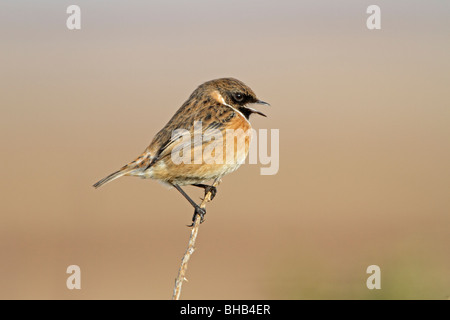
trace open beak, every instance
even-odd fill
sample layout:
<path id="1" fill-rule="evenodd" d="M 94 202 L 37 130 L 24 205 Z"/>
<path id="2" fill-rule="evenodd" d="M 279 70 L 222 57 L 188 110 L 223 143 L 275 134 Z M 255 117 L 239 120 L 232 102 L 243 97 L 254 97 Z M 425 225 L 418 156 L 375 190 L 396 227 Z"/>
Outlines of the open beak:
<path id="1" fill-rule="evenodd" d="M 257 102 L 255 103 L 260 104 L 270 106 L 270 104 L 266 102 L 261 100 L 257 100 Z"/>
<path id="2" fill-rule="evenodd" d="M 260 112 L 260 111 L 250 107 L 250 106 L 249 107 L 248 105 L 244 107 L 249 110 L 253 113 L 255 113 L 265 117 L 267 117 L 264 113 Z M 258 104 L 270 106 L 270 104 L 261 100 L 258 100 L 255 102 L 251 104 Z"/>

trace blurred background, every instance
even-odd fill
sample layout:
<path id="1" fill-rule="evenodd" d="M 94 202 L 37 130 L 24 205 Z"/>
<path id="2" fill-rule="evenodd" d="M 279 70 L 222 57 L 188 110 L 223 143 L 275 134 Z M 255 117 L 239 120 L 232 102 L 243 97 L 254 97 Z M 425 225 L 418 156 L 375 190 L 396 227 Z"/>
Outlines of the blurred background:
<path id="1" fill-rule="evenodd" d="M 366 29 L 367 9 L 374 1 L 137 1 L 6 1 L 0 2 L 0 137 L 2 150 L 0 180 L 0 299 L 171 299 L 174 281 L 189 238 L 192 207 L 176 192 L 154 181 L 125 177 L 96 190 L 91 185 L 139 155 L 191 93 L 201 82 L 230 75 L 247 83 L 260 98 L 271 103 L 271 107 L 261 107 L 268 117 L 252 117 L 254 129 L 280 129 L 280 167 L 277 175 L 260 176 L 261 165 L 246 165 L 224 179 L 200 230 L 196 250 L 190 262 L 182 294 L 183 299 L 448 299 L 450 295 L 450 196 L 450 19 L 450 3 L 445 1 L 375 1 L 381 8 L 381 30 Z M 66 28 L 66 8 L 73 3 L 81 7 L 81 30 L 71 31 Z M 66 268 L 73 263 L 81 268 L 81 290 L 66 289 Z M 370 264 L 381 267 L 381 290 L 368 290 L 366 269 Z M 196 188 L 185 189 L 197 199 L 203 193 Z"/>

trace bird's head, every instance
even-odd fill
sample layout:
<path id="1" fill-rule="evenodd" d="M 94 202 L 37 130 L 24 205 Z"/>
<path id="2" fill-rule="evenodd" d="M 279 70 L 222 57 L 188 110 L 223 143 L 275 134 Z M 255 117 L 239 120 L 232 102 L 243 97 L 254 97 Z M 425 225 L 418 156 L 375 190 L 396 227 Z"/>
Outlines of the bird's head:
<path id="1" fill-rule="evenodd" d="M 200 91 L 199 93 L 205 94 L 216 101 L 221 104 L 229 105 L 239 111 L 248 119 L 251 114 L 255 113 L 263 116 L 267 116 L 265 114 L 259 111 L 254 108 L 254 104 L 269 105 L 268 103 L 258 99 L 252 89 L 239 80 L 232 78 L 222 78 L 220 79 L 212 80 L 205 83 L 198 87 L 196 91 Z"/>

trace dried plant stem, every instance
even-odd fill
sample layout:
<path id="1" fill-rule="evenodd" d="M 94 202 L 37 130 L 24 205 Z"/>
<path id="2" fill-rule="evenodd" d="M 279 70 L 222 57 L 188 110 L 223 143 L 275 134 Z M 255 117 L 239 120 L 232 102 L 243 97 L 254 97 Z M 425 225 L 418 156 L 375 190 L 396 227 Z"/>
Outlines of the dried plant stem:
<path id="1" fill-rule="evenodd" d="M 175 281 L 175 287 L 174 285 L 172 300 L 179 300 L 180 298 L 182 286 L 183 282 L 188 280 L 185 277 L 187 269 L 188 263 L 195 249 L 195 244 L 199 229 L 201 219 L 200 215 L 197 215 L 195 220 L 191 229 L 191 233 L 186 251 L 182 259 L 181 265 L 179 269 L 178 275 Z M 204 198 L 200 205 L 201 208 L 205 208 L 207 202 L 211 201 L 211 191 L 207 192 Z M 216 181 L 212 184 L 215 188 L 219 183 L 220 181 Z"/>

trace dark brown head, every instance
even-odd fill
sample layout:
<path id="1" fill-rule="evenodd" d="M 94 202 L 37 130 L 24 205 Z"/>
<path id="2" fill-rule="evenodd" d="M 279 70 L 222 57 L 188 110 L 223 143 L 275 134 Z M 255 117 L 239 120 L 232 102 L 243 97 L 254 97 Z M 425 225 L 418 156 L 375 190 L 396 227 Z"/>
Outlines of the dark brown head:
<path id="1" fill-rule="evenodd" d="M 222 78 L 220 79 L 212 80 L 204 83 L 195 90 L 191 97 L 194 96 L 203 96 L 200 98 L 207 98 L 212 99 L 219 103 L 228 105 L 238 110 L 248 119 L 251 113 L 256 113 L 266 117 L 266 115 L 256 109 L 252 108 L 252 104 L 260 104 L 269 105 L 269 104 L 258 99 L 253 91 L 249 87 L 239 80 L 232 78 Z"/>

